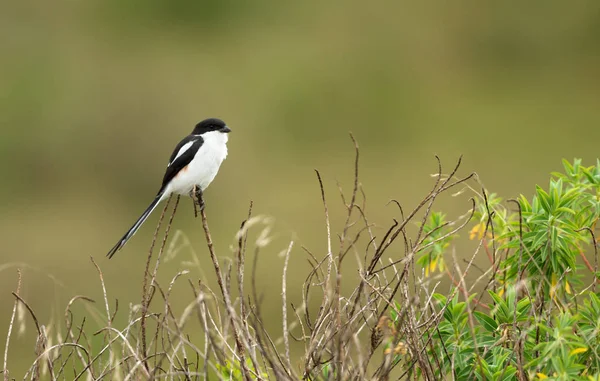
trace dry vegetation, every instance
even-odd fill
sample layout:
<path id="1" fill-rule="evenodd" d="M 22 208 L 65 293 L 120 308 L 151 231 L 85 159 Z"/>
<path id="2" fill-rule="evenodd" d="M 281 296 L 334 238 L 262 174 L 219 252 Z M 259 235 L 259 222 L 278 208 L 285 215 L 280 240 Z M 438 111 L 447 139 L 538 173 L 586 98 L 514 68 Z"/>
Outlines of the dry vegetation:
<path id="1" fill-rule="evenodd" d="M 490 209 L 484 192 L 482 207 L 488 214 L 478 247 L 470 257 L 459 261 L 454 256 L 440 276 L 429 276 L 417 262 L 419 256 L 446 242 L 471 221 L 477 209 L 474 199 L 467 213 L 453 221 L 438 223 L 433 229 L 430 224 L 436 199 L 444 193 L 455 194 L 477 176 L 457 177 L 460 160 L 449 174 L 444 174 L 440 163 L 431 191 L 409 212 L 393 199 L 389 205 L 397 209 L 398 216 L 379 237 L 373 233 L 373 224 L 366 215 L 366 197 L 359 181 L 359 148 L 355 143 L 354 181 L 351 192 L 339 191 L 346 211 L 345 222 L 336 235 L 330 223 L 329 202 L 320 174 L 316 172 L 324 209 L 324 223 L 327 233 L 327 248 L 320 255 L 302 248 L 312 268 L 303 285 L 286 282 L 290 254 L 296 244 L 292 241 L 283 253 L 281 320 L 281 332 L 265 329 L 261 292 L 256 287 L 258 253 L 269 245 L 270 226 L 263 216 L 252 216 L 252 203 L 237 235 L 233 259 L 223 266 L 213 245 L 206 212 L 202 210 L 200 216 L 219 289 L 210 290 L 203 280 L 185 276 L 185 271 L 175 274 L 169 284 L 158 284 L 157 274 L 167 252 L 166 243 L 179 200 L 175 201 L 169 218 L 169 199 L 162 213 L 148 254 L 140 304 L 130 305 L 128 310 L 111 303 L 100 267 L 92 260 L 97 269 L 104 296 L 103 329 L 90 331 L 86 316 L 76 317 L 71 308 L 74 303 L 89 303 L 89 298 L 77 295 L 67 305 L 64 315 L 65 333 L 59 337 L 48 335 L 45 326 L 39 322 L 33 309 L 20 295 L 21 278 L 14 294 L 16 298 L 4 358 L 4 379 L 13 379 L 7 355 L 18 309 L 25 307 L 35 324 L 38 335 L 34 359 L 23 379 L 81 380 L 212 379 L 345 380 L 382 379 L 440 379 L 449 374 L 458 379 L 475 379 L 478 367 L 473 365 L 466 374 L 458 375 L 457 348 L 446 348 L 440 324 L 449 314 L 456 313 L 456 296 L 471 303 L 464 304 L 464 328 L 474 343 L 470 364 L 481 362 L 495 346 L 504 347 L 507 340 L 517 349 L 507 361 L 519 369 L 519 380 L 526 376 L 523 347 L 528 331 L 507 339 L 506 331 L 499 332 L 494 345 L 478 343 L 478 324 L 473 310 L 489 308 L 472 296 L 474 288 L 480 295 L 488 288 L 497 289 L 500 259 L 493 239 L 485 243 L 486 237 L 494 233 Z M 474 283 L 467 285 L 465 278 L 482 246 L 487 251 L 493 264 Z M 177 313 L 171 304 L 175 283 L 189 282 L 189 305 Z M 437 296 L 441 276 L 455 283 L 445 298 Z M 302 288 L 302 301 L 288 301 L 287 291 L 291 287 Z M 299 342 L 304 354 L 292 357 L 291 342 Z M 115 326 L 116 314 L 127 314 L 127 325 Z M 341 274 L 353 257 L 357 261 L 350 266 L 359 274 Z M 166 227 L 161 239 L 161 225 L 166 221 Z"/>

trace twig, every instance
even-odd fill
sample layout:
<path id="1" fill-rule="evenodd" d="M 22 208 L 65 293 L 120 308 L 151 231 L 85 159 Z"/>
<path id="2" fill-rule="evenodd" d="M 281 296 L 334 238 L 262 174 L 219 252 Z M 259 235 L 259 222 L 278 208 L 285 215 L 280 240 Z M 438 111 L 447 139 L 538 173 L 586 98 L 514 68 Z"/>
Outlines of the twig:
<path id="1" fill-rule="evenodd" d="M 453 252 L 453 256 L 455 268 L 459 277 L 460 283 L 462 287 L 460 287 L 464 298 L 467 304 L 465 304 L 468 318 L 468 325 L 470 329 L 471 334 L 471 338 L 473 341 L 473 346 L 474 350 L 475 358 L 480 368 L 482 367 L 481 362 L 482 362 L 478 347 L 477 336 L 475 332 L 475 324 L 474 320 L 473 311 L 469 302 L 469 297 L 466 286 L 465 277 L 467 273 L 470 266 L 470 262 L 464 272 L 464 274 L 461 270 L 457 260 L 456 259 L 455 252 Z M 472 378 L 475 368 L 474 366 L 468 378 Z M 471 258 L 471 264 L 474 260 L 474 257 Z"/>
<path id="2" fill-rule="evenodd" d="M 101 284 L 104 298 L 107 317 L 107 322 L 110 327 L 112 324 L 112 317 L 110 311 L 109 306 L 106 289 L 103 277 L 103 274 L 100 268 L 93 258 L 93 256 L 90 256 L 91 261 L 97 270 L 98 271 Z"/>
<path id="3" fill-rule="evenodd" d="M 35 324 L 38 335 L 42 333 L 38 320 L 34 312 L 24 299 L 21 298 L 17 293 L 13 292 L 12 291 L 12 295 L 19 301 L 24 305 L 29 312 Z"/>
<path id="4" fill-rule="evenodd" d="M 83 333 L 83 326 L 85 323 L 85 316 L 83 319 L 79 333 L 76 340 L 74 336 L 72 330 L 72 313 L 70 309 L 74 302 L 80 299 L 91 303 L 95 303 L 94 300 L 85 296 L 74 296 L 68 303 L 64 314 L 67 332 L 66 337 L 70 339 L 73 343 L 78 343 Z M 86 361 L 78 348 L 79 347 L 74 347 L 73 352 L 74 350 L 81 363 L 85 365 Z M 88 365 L 86 368 L 91 379 L 95 379 L 94 373 L 92 367 Z M 68 341 L 65 338 L 64 342 Z M 71 317 L 71 319 L 68 318 Z"/>
<path id="5" fill-rule="evenodd" d="M 17 309 L 18 303 L 18 299 L 15 300 L 8 330 L 5 347 L 3 367 L 3 371 L 4 381 L 9 381 L 9 372 L 7 366 L 8 352 L 12 330 Z M 21 269 L 17 269 L 18 278 L 17 283 L 16 294 L 17 296 L 20 292 L 22 277 Z"/>
<path id="6" fill-rule="evenodd" d="M 286 284 L 287 272 L 290 254 L 294 244 L 294 242 L 292 239 L 285 254 L 285 258 L 283 270 L 282 285 L 282 305 L 283 327 L 283 338 L 285 349 L 286 360 L 288 369 L 288 372 L 292 370 L 290 352 L 289 337 L 287 317 L 287 303 Z"/>
<path id="7" fill-rule="evenodd" d="M 322 200 L 324 208 L 326 228 L 327 234 L 327 250 L 328 264 L 326 282 L 328 284 L 330 280 L 331 270 L 333 262 L 333 258 L 331 240 L 331 232 L 330 221 L 327 202 L 326 201 L 325 192 L 322 180 L 319 171 L 315 169 L 316 174 L 318 179 L 321 193 Z"/>
<path id="8" fill-rule="evenodd" d="M 242 368 L 244 379 L 248 381 L 251 380 L 250 376 L 250 372 L 247 365 L 244 350 L 234 318 L 235 312 L 233 309 L 230 296 L 226 288 L 218 259 L 215 252 L 211 234 L 208 225 L 206 214 L 206 208 L 202 208 L 200 212 L 208 248 L 215 270 L 218 284 L 221 290 L 225 303 L 225 305 L 229 313 L 231 323 L 235 342 L 239 353 L 241 366 Z M 255 368 L 258 372 L 257 364 L 254 363 Z M 199 199 L 202 199 L 203 195 L 199 194 Z"/>
<path id="9" fill-rule="evenodd" d="M 16 297 L 28 310 L 33 320 L 37 330 L 38 334 L 38 345 L 36 349 L 36 354 L 42 353 L 46 351 L 46 346 L 47 338 L 45 334 L 45 328 L 42 326 L 40 326 L 37 318 L 32 308 L 16 293 L 12 291 L 12 295 Z M 48 366 L 51 372 L 53 368 L 50 359 L 48 359 Z M 39 376 L 39 371 L 37 373 Z"/>
<path id="10" fill-rule="evenodd" d="M 585 230 L 589 232 L 592 238 L 592 243 L 594 250 L 594 267 L 592 267 L 582 250 L 580 250 L 580 255 L 584 261 L 589 270 L 592 271 L 596 280 L 593 284 L 592 291 L 596 292 L 595 291 L 595 287 L 597 283 L 600 283 L 600 279 L 598 277 L 598 252 L 596 238 L 594 233 L 592 229 L 588 227 L 584 227 L 575 231 L 578 232 Z"/>
<path id="11" fill-rule="evenodd" d="M 248 229 L 245 229 L 245 225 L 250 220 L 252 213 L 253 203 L 251 200 L 250 203 L 247 218 L 241 223 L 240 229 L 236 259 L 237 259 L 237 277 L 240 306 L 240 312 L 242 319 L 242 324 L 245 332 L 244 333 L 247 337 L 251 337 L 250 334 L 246 317 L 247 317 L 246 304 L 244 297 L 244 280 L 246 247 L 248 234 Z"/>
<path id="12" fill-rule="evenodd" d="M 354 184 L 350 203 L 347 207 L 348 211 L 340 240 L 340 250 L 338 257 L 336 280 L 336 284 L 334 298 L 337 301 L 335 310 L 336 314 L 336 321 L 337 329 L 339 333 L 337 343 L 337 349 L 334 354 L 336 374 L 336 379 L 340 381 L 343 373 L 342 351 L 343 353 L 342 342 L 342 337 L 341 330 L 342 326 L 341 309 L 342 309 L 341 302 L 341 268 L 343 257 L 343 249 L 348 231 L 351 226 L 350 221 L 355 204 L 358 190 L 359 178 L 359 155 L 360 153 L 358 144 L 352 133 L 350 133 L 350 137 L 354 145 L 355 150 L 354 171 Z"/>
<path id="13" fill-rule="evenodd" d="M 495 212 L 491 211 L 489 205 L 487 194 L 484 188 L 482 188 L 482 194 L 484 198 L 484 203 L 488 217 L 486 224 L 490 226 L 492 245 L 492 266 L 495 267 L 497 262 L 496 258 L 497 252 L 496 247 L 496 243 L 494 227 L 494 222 L 493 217 Z M 496 284 L 495 280 L 496 272 L 495 270 L 492 274 L 493 291 L 496 292 Z M 485 246 L 487 251 L 487 243 Z M 486 233 L 487 231 L 487 225 L 486 227 Z M 485 232 L 483 236 L 485 238 Z"/>
<path id="14" fill-rule="evenodd" d="M 148 292 L 148 280 L 150 263 L 159 230 L 172 197 L 172 194 L 167 200 L 158 221 L 149 251 L 144 272 L 142 288 L 142 299 L 141 324 L 141 331 L 140 338 L 142 346 L 142 358 L 144 363 L 144 367 L 147 373 L 149 373 L 150 369 L 146 359 L 147 350 L 146 333 L 146 316 L 150 299 Z"/>

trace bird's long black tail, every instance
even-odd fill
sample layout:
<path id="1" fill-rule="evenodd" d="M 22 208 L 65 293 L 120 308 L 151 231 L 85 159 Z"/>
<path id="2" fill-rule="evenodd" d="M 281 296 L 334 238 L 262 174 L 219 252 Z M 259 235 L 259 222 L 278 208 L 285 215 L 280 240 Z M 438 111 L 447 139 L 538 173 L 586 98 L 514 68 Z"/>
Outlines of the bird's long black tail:
<path id="1" fill-rule="evenodd" d="M 162 199 L 164 194 L 162 188 L 149 206 L 131 228 L 127 232 L 108 253 L 107 257 L 112 258 L 116 252 L 122 248 L 127 242 L 137 231 L 146 220 Z"/>

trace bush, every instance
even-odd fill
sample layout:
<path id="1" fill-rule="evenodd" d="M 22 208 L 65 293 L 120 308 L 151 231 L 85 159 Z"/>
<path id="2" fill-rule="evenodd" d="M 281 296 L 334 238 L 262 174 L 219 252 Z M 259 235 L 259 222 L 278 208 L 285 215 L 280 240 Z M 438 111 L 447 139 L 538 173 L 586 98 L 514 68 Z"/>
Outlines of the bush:
<path id="1" fill-rule="evenodd" d="M 96 264 L 104 294 L 103 328 L 92 331 L 71 312 L 72 303 L 86 302 L 87 298 L 74 297 L 65 309 L 65 336 L 53 337 L 38 322 L 33 309 L 19 295 L 20 279 L 6 347 L 7 352 L 16 312 L 24 306 L 35 321 L 39 336 L 34 360 L 25 378 L 78 379 L 205 379 L 210 376 L 236 380 L 260 379 L 321 380 L 401 379 L 512 380 L 539 379 L 568 380 L 600 380 L 600 298 L 596 291 L 599 275 L 595 229 L 600 213 L 600 163 L 586 168 L 580 160 L 564 161 L 565 173 L 553 173 L 548 189 L 537 186 L 533 197 L 504 202 L 495 194 L 479 188 L 475 173 L 457 178 L 460 162 L 445 176 L 439 163 L 432 190 L 407 214 L 397 201 L 390 202 L 399 215 L 377 237 L 375 225 L 367 217 L 366 195 L 359 182 L 359 149 L 355 141 L 354 182 L 350 194 L 341 193 L 345 214 L 336 239 L 330 221 L 328 198 L 320 174 L 316 172 L 323 204 L 327 244 L 321 255 L 305 250 L 312 268 L 303 285 L 287 285 L 287 272 L 293 240 L 284 252 L 281 316 L 282 336 L 265 327 L 261 298 L 255 284 L 257 254 L 269 247 L 270 221 L 262 216 L 252 216 L 252 206 L 237 235 L 233 262 L 223 270 L 214 249 L 205 210 L 200 215 L 218 282 L 218 290 L 212 290 L 201 280 L 188 279 L 192 291 L 189 305 L 177 314 L 171 304 L 173 288 L 188 272 L 175 273 L 169 285 L 159 284 L 156 277 L 169 231 L 178 204 L 177 198 L 162 241 L 158 241 L 158 234 L 169 204 L 165 206 L 148 256 L 140 305 L 130 305 L 127 325 L 115 327 L 115 309 L 111 309 L 101 269 Z M 456 196 L 467 192 L 473 195 L 467 213 L 453 220 L 434 209 L 440 196 Z M 467 237 L 478 245 L 470 255 L 458 257 L 455 244 L 461 230 L 471 228 Z M 302 288 L 302 301 L 287 301 L 288 287 Z M 303 355 L 292 357 L 290 340 L 303 349 Z M 358 275 L 348 272 L 348 260 L 354 255 Z M 247 254 L 254 255 L 250 273 L 246 271 Z M 490 261 L 487 270 L 476 265 L 475 261 Z M 162 243 L 151 266 L 156 241 Z M 449 292 L 439 292 L 447 282 Z M 8 376 L 6 359 L 3 373 Z M 593 265 L 586 257 L 593 254 Z M 475 271 L 481 272 L 473 281 Z"/>

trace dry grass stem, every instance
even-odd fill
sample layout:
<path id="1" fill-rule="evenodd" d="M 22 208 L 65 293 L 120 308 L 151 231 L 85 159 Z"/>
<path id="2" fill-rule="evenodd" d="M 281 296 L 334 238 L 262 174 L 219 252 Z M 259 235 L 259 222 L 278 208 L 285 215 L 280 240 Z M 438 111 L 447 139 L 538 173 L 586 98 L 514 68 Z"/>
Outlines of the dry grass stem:
<path id="1" fill-rule="evenodd" d="M 437 345 L 444 331 L 439 327 L 454 297 L 470 300 L 474 288 L 499 286 L 497 274 L 503 253 L 483 238 L 471 255 L 453 257 L 447 268 L 434 274 L 426 274 L 417 262 L 465 229 L 476 211 L 475 200 L 460 195 L 470 189 L 466 182 L 476 178 L 475 174 L 458 177 L 461 160 L 445 175 L 439 157 L 433 185 L 423 197 L 410 208 L 395 200 L 378 203 L 393 214 L 385 224 L 376 223 L 371 211 L 374 200 L 367 201 L 367 191 L 360 181 L 360 150 L 355 138 L 351 135 L 354 151 L 350 194 L 338 183 L 341 205 L 334 209 L 320 172 L 315 169 L 323 210 L 325 240 L 319 248 L 300 246 L 299 255 L 291 255 L 297 238 L 279 248 L 273 237 L 273 218 L 252 215 L 253 203 L 232 231 L 231 260 L 223 264 L 210 231 L 207 212 L 211 204 L 199 211 L 207 249 L 194 249 L 185 234 L 179 232 L 169 239 L 179 200 L 177 196 L 156 256 L 154 251 L 171 199 L 167 201 L 158 221 L 146 259 L 140 304 L 110 304 L 110 285 L 97 262 L 91 259 L 100 280 L 103 307 L 93 307 L 91 298 L 77 296 L 70 300 L 64 314 L 65 335 L 57 339 L 51 330 L 40 324 L 30 306 L 22 298 L 20 272 L 4 355 L 4 380 L 9 380 L 7 353 L 18 304 L 23 304 L 33 319 L 38 335 L 36 355 L 26 375 L 39 378 L 44 371 L 53 379 L 176 380 L 228 379 L 249 381 L 266 379 L 293 380 L 436 379 L 445 363 L 450 363 L 448 375 L 456 378 L 455 350 Z M 262 290 L 258 257 L 282 253 L 281 304 L 276 315 L 264 302 L 273 296 L 272 290 Z M 462 214 L 433 228 L 428 226 L 440 197 L 458 197 L 464 208 Z M 474 284 L 467 283 L 477 254 L 485 255 L 490 245 L 491 269 L 482 269 Z M 210 256 L 217 286 L 212 288 L 204 278 L 202 252 Z M 478 303 L 478 299 L 467 306 L 469 330 L 474 337 Z M 185 267 L 163 277 L 158 275 L 166 261 L 178 260 Z M 96 322 L 92 324 L 79 314 L 82 309 L 91 310 Z M 307 265 L 302 284 L 294 284 L 298 269 Z M 485 233 L 493 230 L 492 211 L 488 206 L 489 218 Z M 440 302 L 439 297 L 447 285 L 446 302 Z M 475 349 L 474 354 L 484 356 L 486 349 Z M 523 368 L 523 355 L 516 353 L 520 363 Z M 458 264 L 463 260 L 467 263 L 462 270 Z M 181 292 L 183 281 L 189 285 Z"/>

